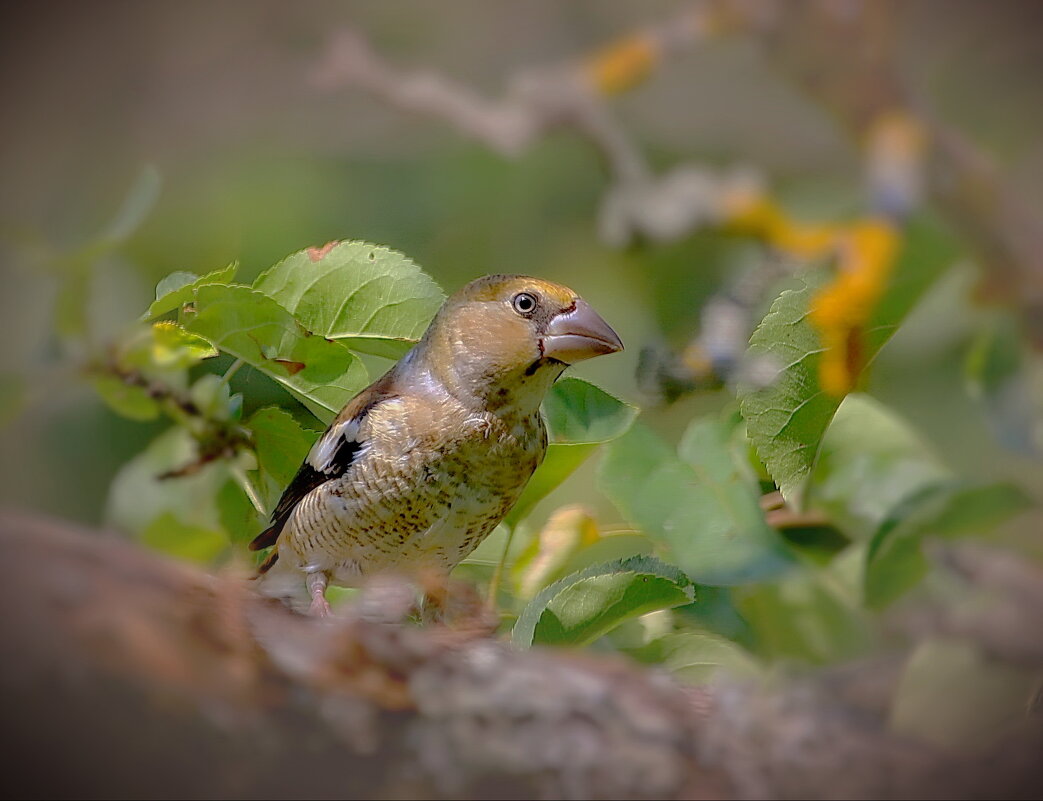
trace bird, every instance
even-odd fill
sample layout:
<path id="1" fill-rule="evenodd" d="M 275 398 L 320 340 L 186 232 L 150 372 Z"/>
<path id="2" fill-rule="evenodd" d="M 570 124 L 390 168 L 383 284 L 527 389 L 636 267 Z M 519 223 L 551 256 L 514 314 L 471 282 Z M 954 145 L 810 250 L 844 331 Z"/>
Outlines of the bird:
<path id="1" fill-rule="evenodd" d="M 269 526 L 250 543 L 251 551 L 272 547 L 255 575 L 261 595 L 277 598 L 295 609 L 321 618 L 332 614 L 326 595 L 328 585 L 359 586 L 366 576 L 383 572 L 451 571 L 503 520 L 545 455 L 549 436 L 539 408 L 546 394 L 567 367 L 582 360 L 623 350 L 623 342 L 605 320 L 575 292 L 560 284 L 528 276 L 498 274 L 475 279 L 447 298 L 420 339 L 392 368 L 349 401 L 315 443 L 273 510 Z"/>

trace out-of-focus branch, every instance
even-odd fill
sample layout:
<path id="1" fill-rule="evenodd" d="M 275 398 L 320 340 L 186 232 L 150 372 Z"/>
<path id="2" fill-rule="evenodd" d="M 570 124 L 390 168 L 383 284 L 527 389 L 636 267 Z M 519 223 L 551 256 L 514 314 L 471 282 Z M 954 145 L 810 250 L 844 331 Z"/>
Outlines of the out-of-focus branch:
<path id="1" fill-rule="evenodd" d="M 626 37 L 585 62 L 524 70 L 510 78 L 502 98 L 495 100 L 484 98 L 468 87 L 432 71 L 402 71 L 377 54 L 357 30 L 341 30 L 330 41 L 312 75 L 315 85 L 328 90 L 354 85 L 403 110 L 441 118 L 462 132 L 505 156 L 515 156 L 539 137 L 558 127 L 573 127 L 604 155 L 610 170 L 620 180 L 642 177 L 647 171 L 643 158 L 604 112 L 598 97 L 626 90 L 672 54 L 705 40 L 715 29 L 715 14 L 707 3 L 692 4 L 671 19 Z"/>
<path id="2" fill-rule="evenodd" d="M 90 365 L 85 372 L 93 378 L 112 378 L 126 386 L 140 390 L 173 420 L 185 426 L 195 439 L 198 449 L 196 457 L 186 464 L 158 476 L 161 480 L 195 474 L 208 464 L 219 459 L 233 459 L 241 452 L 254 450 L 254 445 L 249 431 L 233 419 L 216 417 L 200 407 L 187 393 L 153 376 L 146 375 L 143 371 L 123 364 L 113 350 L 106 359 Z"/>
<path id="3" fill-rule="evenodd" d="M 832 324 L 826 313 L 815 317 L 826 347 L 821 382 L 827 392 L 839 396 L 853 389 L 862 365 L 848 365 L 843 344 L 856 340 L 889 277 L 894 246 L 864 259 L 857 252 L 863 240 L 900 242 L 902 222 L 928 198 L 946 212 L 983 258 L 987 292 L 1021 309 L 1034 342 L 1043 347 L 1043 219 L 1004 187 L 984 155 L 956 131 L 932 118 L 924 104 L 916 101 L 895 67 L 894 45 L 900 8 L 890 1 L 841 3 L 817 0 L 796 4 L 767 0 L 706 0 L 687 5 L 675 17 L 625 36 L 593 55 L 557 66 L 518 72 L 498 100 L 486 100 L 466 87 L 430 71 L 401 72 L 376 53 L 357 32 L 344 32 L 330 42 L 315 73 L 318 84 L 328 89 L 355 85 L 405 110 L 439 118 L 510 158 L 553 129 L 569 128 L 588 140 L 604 156 L 610 178 L 598 215 L 601 239 L 617 247 L 642 238 L 655 242 L 672 241 L 702 227 L 729 227 L 763 242 L 780 253 L 801 258 L 839 253 L 853 256 L 838 267 L 838 283 L 814 304 L 839 308 L 841 324 Z M 781 71 L 800 84 L 841 120 L 864 147 L 868 227 L 856 220 L 851 226 L 810 226 L 791 219 L 768 195 L 763 177 L 749 164 L 722 170 L 685 162 L 660 175 L 654 174 L 643 155 L 607 110 L 607 98 L 636 86 L 677 53 L 725 33 L 748 35 L 764 47 Z M 685 354 L 655 357 L 650 373 L 667 376 L 661 395 L 735 379 L 706 367 L 718 360 L 703 340 L 719 338 L 705 324 Z M 880 236 L 860 235 L 875 226 Z M 734 342 L 745 343 L 748 327 Z M 850 287 L 868 288 L 852 295 Z"/>
<path id="4" fill-rule="evenodd" d="M 1043 666 L 1043 571 L 1018 555 L 970 543 L 955 545 L 932 544 L 928 549 L 934 559 L 964 581 L 967 587 L 966 596 L 945 605 L 919 605 L 903 607 L 895 619 L 895 627 L 914 638 L 938 634 L 968 638 L 976 642 L 988 653 L 1007 662 L 1037 668 Z"/>
<path id="5" fill-rule="evenodd" d="M 314 84 L 327 91 L 350 86 L 364 89 L 385 102 L 409 112 L 443 119 L 462 133 L 509 157 L 517 156 L 536 139 L 556 129 L 570 129 L 587 140 L 604 156 L 611 182 L 603 200 L 599 226 L 605 241 L 619 247 L 641 236 L 656 242 L 674 240 L 698 228 L 736 222 L 744 226 L 749 210 L 768 202 L 760 171 L 747 164 L 723 170 L 685 162 L 661 175 L 654 175 L 643 154 L 609 112 L 607 100 L 638 85 L 668 62 L 671 56 L 726 34 L 753 33 L 772 43 L 797 14 L 777 3 L 750 3 L 743 0 L 697 0 L 672 17 L 623 36 L 592 54 L 561 64 L 523 70 L 508 78 L 502 97 L 490 101 L 466 86 L 430 70 L 402 71 L 376 52 L 358 31 L 343 30 L 330 39 L 312 74 Z M 888 200 L 873 205 L 886 214 L 918 200 L 917 164 L 892 158 L 887 164 L 870 164 L 870 184 L 879 187 L 872 193 Z M 774 224 L 746 231 L 787 252 L 800 255 L 817 254 L 827 242 L 818 230 L 795 230 L 792 221 L 780 218 L 782 210 L 769 203 Z M 880 91 L 870 79 L 856 95 L 856 110 L 869 108 L 867 126 L 881 113 L 896 107 L 880 99 L 896 95 L 889 87 Z M 880 66 L 880 53 L 862 47 L 864 70 Z"/>
<path id="6" fill-rule="evenodd" d="M 522 72 L 511 79 L 501 100 L 487 101 L 465 87 L 432 72 L 401 72 L 375 53 L 357 32 L 343 32 L 330 43 L 314 75 L 318 84 L 328 89 L 353 84 L 404 110 L 445 119 L 461 131 L 504 155 L 515 156 L 536 138 L 555 128 L 569 128 L 585 138 L 604 156 L 610 178 L 599 212 L 600 236 L 611 245 L 622 246 L 634 240 L 671 241 L 702 227 L 724 227 L 763 242 L 776 254 L 801 260 L 840 251 L 848 254 L 840 272 L 869 272 L 868 278 L 855 276 L 840 282 L 829 306 L 840 311 L 841 325 L 822 325 L 825 347 L 823 387 L 838 396 L 852 389 L 858 372 L 850 369 L 844 346 L 866 322 L 865 315 L 849 314 L 852 308 L 871 309 L 889 273 L 891 250 L 881 251 L 881 258 L 861 258 L 864 226 L 809 225 L 792 219 L 768 194 L 758 171 L 745 165 L 722 171 L 687 162 L 655 176 L 642 154 L 609 113 L 606 99 L 641 82 L 672 53 L 690 48 L 724 32 L 768 30 L 779 22 L 779 9 L 767 3 L 757 6 L 739 2 L 696 2 L 662 24 L 629 34 L 586 58 L 561 65 Z M 708 304 L 702 329 L 680 355 L 665 348 L 646 348 L 641 357 L 640 379 L 650 397 L 668 400 L 692 389 L 739 382 L 761 383 L 772 380 L 777 370 L 768 365 L 739 364 L 753 324 L 752 312 L 762 297 L 725 291 Z M 919 151 L 905 147 L 902 124 L 886 127 L 900 135 L 877 137 L 883 147 L 870 147 L 870 183 L 875 197 L 887 199 L 874 207 L 879 214 L 901 218 L 919 198 Z M 766 287 L 778 273 L 779 259 L 764 259 L 758 277 L 745 276 L 742 285 Z M 848 285 L 865 290 L 852 298 Z M 889 228 L 883 236 L 896 238 Z"/>
<path id="7" fill-rule="evenodd" d="M 774 15 L 769 26 L 749 26 L 781 71 L 804 87 L 860 140 L 872 139 L 873 130 L 880 120 L 900 114 L 922 129 L 922 156 L 916 165 L 918 189 L 948 216 L 980 257 L 986 294 L 1020 309 L 1031 339 L 1037 347 L 1043 347 L 1043 215 L 1006 186 L 991 159 L 965 135 L 933 114 L 927 101 L 916 96 L 902 79 L 892 50 L 904 6 L 891 0 L 839 4 L 825 0 L 785 5 L 790 13 Z"/>
<path id="8" fill-rule="evenodd" d="M 0 720 L 6 752 L 5 785 L 12 795 L 179 797 L 512 797 L 625 798 L 1030 797 L 1038 790 L 1043 733 L 1038 725 L 978 756 L 947 755 L 887 733 L 880 710 L 889 689 L 876 662 L 764 687 L 724 682 L 709 689 L 690 690 L 609 656 L 546 650 L 518 651 L 475 628 L 418 627 L 397 621 L 412 605 L 412 588 L 390 579 L 370 587 L 332 623 L 299 617 L 255 595 L 240 575 L 209 576 L 121 541 L 55 521 L 3 513 L 0 517 L 2 632 L 9 657 L 0 663 L 5 713 Z"/>
<path id="9" fill-rule="evenodd" d="M 612 182 L 602 205 L 600 227 L 605 240 L 619 247 L 639 235 L 658 241 L 675 239 L 697 226 L 718 223 L 727 216 L 727 199 L 736 193 L 745 195 L 760 180 L 752 169 L 717 171 L 685 164 L 660 177 L 654 176 L 644 156 L 609 112 L 605 98 L 635 86 L 674 54 L 704 42 L 728 28 L 732 17 L 720 3 L 697 2 L 687 5 L 674 17 L 626 36 L 588 58 L 553 66 L 526 69 L 509 78 L 502 97 L 488 100 L 466 86 L 432 71 L 402 71 L 374 51 L 358 31 L 343 30 L 331 38 L 312 75 L 315 85 L 326 90 L 355 86 L 400 109 L 444 120 L 459 131 L 507 157 L 515 157 L 538 138 L 554 130 L 569 129 L 586 139 L 603 157 Z"/>
<path id="10" fill-rule="evenodd" d="M 934 146 L 929 174 L 933 196 L 978 251 L 986 270 L 982 287 L 984 296 L 1010 304 L 1021 310 L 1027 333 L 1036 348 L 1043 349 L 1043 213 L 1033 208 L 1002 182 L 994 164 L 960 133 L 948 127 L 936 124 L 932 127 Z"/>

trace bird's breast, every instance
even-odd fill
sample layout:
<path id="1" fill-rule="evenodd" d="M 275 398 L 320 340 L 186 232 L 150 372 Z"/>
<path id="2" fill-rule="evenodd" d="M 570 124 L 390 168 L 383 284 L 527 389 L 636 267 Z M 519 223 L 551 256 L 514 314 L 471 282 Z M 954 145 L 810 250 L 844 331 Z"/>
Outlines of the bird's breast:
<path id="1" fill-rule="evenodd" d="M 547 438 L 540 415 L 501 415 L 445 403 L 417 403 L 403 398 L 382 403 L 361 432 L 369 447 L 345 475 L 305 500 L 295 520 L 297 551 L 303 563 L 316 564 L 330 562 L 349 564 L 358 572 L 430 564 L 449 569 L 466 556 L 506 515 L 543 457 Z"/>

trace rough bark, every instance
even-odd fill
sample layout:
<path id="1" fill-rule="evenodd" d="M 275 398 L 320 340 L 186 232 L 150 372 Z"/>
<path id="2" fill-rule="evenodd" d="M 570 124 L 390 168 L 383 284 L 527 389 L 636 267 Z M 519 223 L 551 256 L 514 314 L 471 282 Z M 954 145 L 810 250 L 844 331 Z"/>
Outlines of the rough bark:
<path id="1" fill-rule="evenodd" d="M 399 622 L 412 591 L 391 580 L 372 586 L 334 622 L 302 618 L 256 596 L 243 576 L 208 574 L 158 556 L 115 537 L 36 517 L 6 513 L 0 516 L 4 654 L 0 675 L 3 697 L 4 795 L 27 797 L 465 797 L 480 798 L 939 797 L 1034 796 L 1040 788 L 1043 736 L 1038 725 L 994 752 L 973 758 L 942 754 L 887 734 L 880 713 L 896 672 L 893 660 L 859 664 L 770 687 L 722 683 L 711 691 L 679 687 L 664 675 L 603 655 L 536 649 L 518 652 L 477 626 L 415 625 Z"/>

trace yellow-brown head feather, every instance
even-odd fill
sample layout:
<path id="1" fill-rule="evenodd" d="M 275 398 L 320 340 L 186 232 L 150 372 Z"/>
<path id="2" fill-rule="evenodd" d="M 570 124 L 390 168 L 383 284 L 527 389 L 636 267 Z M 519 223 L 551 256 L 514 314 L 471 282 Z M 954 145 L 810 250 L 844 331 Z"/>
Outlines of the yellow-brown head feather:
<path id="1" fill-rule="evenodd" d="M 573 359 L 621 350 L 622 345 L 614 333 L 572 289 L 550 281 L 521 275 L 490 275 L 472 281 L 447 299 L 426 333 L 420 347 L 429 370 L 454 394 L 466 395 L 491 406 L 513 403 L 535 408 L 550 385 Z M 574 328 L 578 333 L 568 341 L 594 348 L 588 353 L 560 347 L 561 332 L 571 333 Z M 580 334 L 595 337 L 577 339 Z M 552 339 L 559 350 L 551 346 Z"/>
<path id="2" fill-rule="evenodd" d="M 573 290 L 560 284 L 529 276 L 508 274 L 497 274 L 482 277 L 474 280 L 459 290 L 448 300 L 446 305 L 456 302 L 502 302 L 509 299 L 519 292 L 526 291 L 539 295 L 562 308 L 569 306 L 578 296 Z"/>

